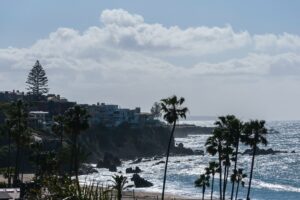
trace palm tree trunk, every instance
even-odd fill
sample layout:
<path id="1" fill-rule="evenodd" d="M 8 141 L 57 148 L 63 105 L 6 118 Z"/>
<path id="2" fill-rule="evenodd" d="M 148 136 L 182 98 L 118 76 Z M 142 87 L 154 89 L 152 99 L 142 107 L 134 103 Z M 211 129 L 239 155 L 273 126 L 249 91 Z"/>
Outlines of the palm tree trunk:
<path id="1" fill-rule="evenodd" d="M 63 166 L 62 162 L 61 155 L 63 152 L 63 135 L 61 132 L 60 139 L 60 148 L 58 154 L 58 175 L 62 175 L 63 173 Z"/>
<path id="2" fill-rule="evenodd" d="M 224 178 L 223 193 L 223 200 L 225 200 L 226 195 L 226 191 L 228 180 L 229 171 L 230 165 L 226 165 L 225 167 Z M 229 154 L 228 156 L 228 161 L 229 159 Z"/>
<path id="3" fill-rule="evenodd" d="M 219 174 L 219 188 L 220 196 L 220 200 L 222 200 L 222 163 L 221 156 L 221 152 L 220 148 L 218 148 L 219 154 L 219 165 L 220 169 Z M 220 147 L 220 144 L 219 145 Z"/>
<path id="4" fill-rule="evenodd" d="M 61 133 L 60 138 L 60 149 L 62 152 L 63 144 L 63 133 Z"/>
<path id="5" fill-rule="evenodd" d="M 20 167 L 21 177 L 21 181 L 23 184 L 24 170 L 24 162 L 22 154 L 23 151 L 24 153 L 24 148 L 20 149 L 22 150 L 20 154 L 20 164 L 21 162 Z"/>
<path id="6" fill-rule="evenodd" d="M 229 166 L 225 165 L 224 173 L 223 188 L 223 200 L 225 200 L 226 192 L 227 181 L 228 173 Z"/>
<path id="7" fill-rule="evenodd" d="M 248 188 L 247 197 L 246 199 L 248 200 L 250 199 L 249 195 L 250 196 L 251 185 L 253 172 L 254 165 L 254 161 L 256 152 L 256 144 L 254 144 L 253 151 L 252 160 L 250 174 L 249 180 L 249 184 Z"/>
<path id="8" fill-rule="evenodd" d="M 16 157 L 15 166 L 15 170 L 13 180 L 13 185 L 16 186 L 17 186 L 17 182 L 19 178 L 19 170 L 20 158 L 19 160 L 20 154 L 20 148 L 19 139 L 17 140 L 16 149 Z"/>
<path id="9" fill-rule="evenodd" d="M 75 135 L 76 134 L 72 133 L 72 141 L 71 154 L 70 163 L 69 174 L 70 178 L 72 177 L 72 173 L 74 168 L 74 164 L 75 148 Z"/>
<path id="10" fill-rule="evenodd" d="M 240 181 L 238 181 L 236 191 L 235 200 L 237 200 L 237 199 L 239 188 Z"/>
<path id="11" fill-rule="evenodd" d="M 164 172 L 163 185 L 162 196 L 162 200 L 164 200 L 165 186 L 167 173 L 167 169 L 169 156 L 170 149 L 172 140 L 176 125 L 176 121 L 174 121 L 173 126 L 169 140 L 167 151 L 166 160 Z"/>
<path id="12" fill-rule="evenodd" d="M 238 158 L 237 160 L 239 145 L 239 137 L 237 140 L 236 146 L 235 157 L 234 172 L 236 171 L 237 166 L 237 162 Z M 233 199 L 234 190 L 235 182 L 236 181 L 233 181 L 232 186 L 231 196 L 231 200 Z"/>
<path id="13" fill-rule="evenodd" d="M 78 160 L 79 148 L 77 142 L 78 144 L 77 139 L 77 137 L 75 137 L 75 152 L 76 152 L 74 156 L 74 162 L 75 160 L 74 167 L 75 174 L 77 186 L 79 194 L 80 197 L 81 195 L 81 189 L 79 184 L 78 173 L 79 165 L 77 164 L 79 164 Z"/>
<path id="14" fill-rule="evenodd" d="M 202 200 L 204 200 L 205 189 L 205 184 L 203 182 L 204 186 L 203 184 L 202 188 L 203 186 L 202 191 Z"/>
<path id="15" fill-rule="evenodd" d="M 19 181 L 19 176 L 20 160 L 20 148 L 21 144 L 19 143 L 21 143 L 20 139 L 21 133 L 20 129 L 21 121 L 19 117 L 18 119 L 17 126 L 18 134 L 20 135 L 17 135 L 16 142 L 16 146 L 17 150 L 16 154 L 15 171 L 13 181 L 13 185 L 16 186 L 17 184 L 18 179 Z M 18 116 L 20 116 L 19 112 L 20 113 L 21 112 L 19 106 L 18 109 Z"/>
<path id="16" fill-rule="evenodd" d="M 211 200 L 212 200 L 213 196 L 214 184 L 214 178 L 215 174 L 213 174 L 212 181 L 211 195 Z"/>
<path id="17" fill-rule="evenodd" d="M 8 166 L 7 170 L 8 176 L 8 186 L 11 187 L 11 134 L 9 130 L 8 133 L 8 137 L 9 135 L 8 142 Z"/>

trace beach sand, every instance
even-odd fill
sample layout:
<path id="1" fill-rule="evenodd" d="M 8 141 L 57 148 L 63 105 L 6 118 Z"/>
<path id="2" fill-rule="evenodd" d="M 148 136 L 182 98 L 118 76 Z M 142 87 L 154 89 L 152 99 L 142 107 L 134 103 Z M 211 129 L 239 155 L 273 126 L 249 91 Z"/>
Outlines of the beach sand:
<path id="1" fill-rule="evenodd" d="M 134 191 L 124 191 L 123 193 L 123 197 L 122 199 L 126 200 L 126 199 L 145 200 L 160 200 L 161 198 L 161 193 L 148 192 Z M 166 193 L 165 196 L 165 200 L 199 200 L 203 198 L 200 197 L 196 199 L 194 198 L 190 198 L 172 194 Z M 29 182 L 33 179 L 34 175 L 35 174 L 24 174 L 23 177 L 23 181 L 25 182 Z M 7 178 L 6 180 L 1 174 L 0 176 L 0 182 L 7 182 Z"/>
<path id="2" fill-rule="evenodd" d="M 159 200 L 161 199 L 161 193 L 145 192 L 135 191 L 134 194 L 134 199 L 139 200 Z M 200 200 L 203 198 L 199 196 L 199 198 L 191 198 L 177 195 L 166 193 L 165 196 L 165 200 Z M 122 199 L 133 199 L 133 193 L 132 191 L 128 192 L 130 191 L 126 192 L 125 191 Z M 207 200 L 209 199 L 204 199 Z"/>
<path id="3" fill-rule="evenodd" d="M 34 174 L 23 174 L 23 182 L 29 182 L 34 178 Z M 0 182 L 3 182 L 7 183 L 7 179 L 2 176 L 4 175 L 0 175 Z M 21 180 L 21 176 L 20 174 L 20 178 Z"/>

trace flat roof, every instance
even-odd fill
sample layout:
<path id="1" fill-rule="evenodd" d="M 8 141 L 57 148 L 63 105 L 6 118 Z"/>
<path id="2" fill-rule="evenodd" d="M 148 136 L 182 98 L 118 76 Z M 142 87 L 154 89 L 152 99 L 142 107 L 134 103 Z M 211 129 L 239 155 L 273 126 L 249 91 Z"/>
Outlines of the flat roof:
<path id="1" fill-rule="evenodd" d="M 12 197 L 6 192 L 4 192 L 0 191 L 0 200 L 3 199 L 12 199 Z"/>
<path id="2" fill-rule="evenodd" d="M 28 113 L 33 114 L 48 114 L 50 112 L 42 111 L 31 111 Z"/>

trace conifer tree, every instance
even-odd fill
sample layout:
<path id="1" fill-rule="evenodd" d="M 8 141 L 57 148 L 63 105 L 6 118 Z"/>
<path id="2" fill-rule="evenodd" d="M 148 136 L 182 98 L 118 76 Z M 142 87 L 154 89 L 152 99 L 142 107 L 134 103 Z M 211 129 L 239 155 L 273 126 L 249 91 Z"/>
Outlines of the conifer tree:
<path id="1" fill-rule="evenodd" d="M 46 75 L 46 73 L 39 61 L 37 60 L 35 64 L 29 73 L 26 83 L 28 84 L 27 90 L 29 90 L 29 93 L 35 96 L 40 96 L 40 95 L 48 93 L 49 89 L 47 83 L 48 85 L 48 79 Z"/>

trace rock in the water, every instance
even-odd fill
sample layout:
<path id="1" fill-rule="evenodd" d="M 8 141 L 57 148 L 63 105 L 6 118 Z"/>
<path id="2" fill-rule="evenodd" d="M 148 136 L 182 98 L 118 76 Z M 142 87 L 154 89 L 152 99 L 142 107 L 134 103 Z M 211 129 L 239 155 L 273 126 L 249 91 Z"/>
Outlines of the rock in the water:
<path id="1" fill-rule="evenodd" d="M 126 173 L 139 173 L 143 171 L 138 167 L 137 166 L 134 170 L 131 166 L 130 168 L 126 168 Z"/>
<path id="2" fill-rule="evenodd" d="M 273 150 L 272 148 L 266 149 L 261 149 L 257 147 L 256 152 L 255 156 L 256 155 L 266 155 L 270 154 L 283 153 L 287 153 L 287 151 L 281 151 Z M 244 154 L 251 155 L 253 154 L 253 149 L 247 149 L 241 154 L 246 155 Z"/>
<path id="3" fill-rule="evenodd" d="M 194 153 L 194 155 L 200 155 L 204 156 L 204 151 L 202 150 L 195 150 Z"/>
<path id="4" fill-rule="evenodd" d="M 112 170 L 116 169 L 116 167 L 121 165 L 121 162 L 119 158 L 114 156 L 113 155 L 109 153 L 105 153 L 103 160 L 100 160 L 97 165 L 97 168 L 106 168 Z"/>
<path id="5" fill-rule="evenodd" d="M 157 161 L 154 165 L 153 163 L 153 166 L 165 163 L 165 161 L 160 161 L 158 163 Z"/>
<path id="6" fill-rule="evenodd" d="M 150 182 L 141 177 L 137 174 L 136 175 L 135 173 L 131 179 L 133 181 L 136 188 L 150 187 L 153 186 L 153 183 Z"/>
<path id="7" fill-rule="evenodd" d="M 179 143 L 175 148 L 174 146 L 171 150 L 171 153 L 174 155 L 183 155 L 181 156 L 188 155 L 204 155 L 204 151 L 200 150 L 193 151 L 193 150 L 189 148 L 185 148 L 183 144 L 181 143 Z"/>
<path id="8" fill-rule="evenodd" d="M 90 165 L 88 164 L 82 164 L 80 167 L 78 173 L 79 171 L 79 175 L 85 175 L 95 173 L 99 172 L 98 171 Z"/>
<path id="9" fill-rule="evenodd" d="M 178 148 L 184 148 L 184 147 L 183 143 L 179 143 L 178 146 Z"/>
<path id="10" fill-rule="evenodd" d="M 108 168 L 110 172 L 117 172 L 117 167 L 114 165 L 110 165 L 112 166 L 108 166 L 110 167 Z"/>
<path id="11" fill-rule="evenodd" d="M 153 160 L 158 160 L 164 157 L 161 156 L 155 156 L 154 155 Z"/>
<path id="12" fill-rule="evenodd" d="M 290 152 L 292 153 L 296 153 L 294 149 L 293 151 Z"/>

